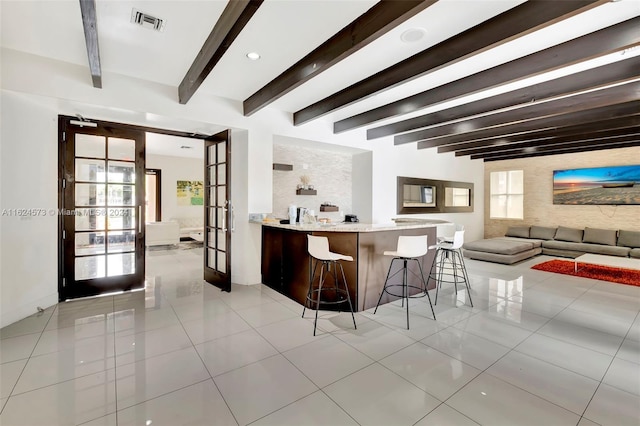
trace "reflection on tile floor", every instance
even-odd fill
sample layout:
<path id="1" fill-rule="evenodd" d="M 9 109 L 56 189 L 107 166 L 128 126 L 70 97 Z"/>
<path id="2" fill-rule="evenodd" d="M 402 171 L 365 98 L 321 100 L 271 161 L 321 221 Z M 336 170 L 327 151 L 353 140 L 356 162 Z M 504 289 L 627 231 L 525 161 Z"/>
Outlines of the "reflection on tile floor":
<path id="1" fill-rule="evenodd" d="M 411 330 L 404 329 L 405 311 L 398 305 L 386 305 L 374 316 L 372 310 L 357 314 L 358 330 L 353 330 L 350 315 L 321 311 L 318 336 L 313 337 L 312 315 L 301 318 L 301 306 L 264 286 L 234 286 L 230 295 L 202 282 L 202 254 L 198 249 L 148 252 L 146 291 L 60 304 L 0 330 L 0 425 L 15 425 L 309 425 L 597 425 L 639 425 L 640 414 L 640 288 L 529 270 L 531 265 L 550 259 L 544 256 L 513 266 L 466 260 L 472 283 L 474 307 L 467 305 L 464 292 L 456 296 L 450 287 L 440 289 L 435 323 L 424 298 L 411 301 Z"/>

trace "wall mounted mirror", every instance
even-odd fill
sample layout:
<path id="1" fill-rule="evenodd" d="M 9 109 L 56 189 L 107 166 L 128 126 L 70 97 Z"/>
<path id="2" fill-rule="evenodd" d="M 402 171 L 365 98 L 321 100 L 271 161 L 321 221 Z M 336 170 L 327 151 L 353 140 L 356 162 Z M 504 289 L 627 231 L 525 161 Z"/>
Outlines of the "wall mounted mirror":
<path id="1" fill-rule="evenodd" d="M 445 186 L 445 207 L 467 207 L 471 205 L 471 188 L 451 187 Z"/>
<path id="2" fill-rule="evenodd" d="M 473 212 L 473 183 L 464 182 L 446 181 L 406 177 L 399 176 L 397 179 L 397 214 L 437 213 L 460 212 Z"/>
<path id="3" fill-rule="evenodd" d="M 403 207 L 436 207 L 436 187 L 431 185 L 404 185 L 403 188 L 404 193 L 403 196 Z"/>

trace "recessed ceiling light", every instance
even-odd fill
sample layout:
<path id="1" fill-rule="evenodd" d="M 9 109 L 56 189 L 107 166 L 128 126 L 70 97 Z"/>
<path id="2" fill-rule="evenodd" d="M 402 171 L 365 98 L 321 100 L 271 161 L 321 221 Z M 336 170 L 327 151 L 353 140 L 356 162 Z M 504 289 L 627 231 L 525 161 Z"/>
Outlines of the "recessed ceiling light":
<path id="1" fill-rule="evenodd" d="M 403 32 L 400 37 L 403 42 L 407 43 L 411 43 L 416 42 L 420 40 L 425 36 L 426 32 L 425 28 L 410 28 Z"/>
<path id="2" fill-rule="evenodd" d="M 246 57 L 250 59 L 251 60 L 256 60 L 260 59 L 261 55 L 256 52 L 250 52 L 246 54 Z"/>

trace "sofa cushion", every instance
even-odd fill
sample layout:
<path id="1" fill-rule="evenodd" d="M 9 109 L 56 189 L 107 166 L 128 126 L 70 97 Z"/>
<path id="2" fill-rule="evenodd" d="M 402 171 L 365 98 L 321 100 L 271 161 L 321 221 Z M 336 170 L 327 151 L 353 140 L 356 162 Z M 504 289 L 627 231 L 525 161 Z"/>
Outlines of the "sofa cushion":
<path id="1" fill-rule="evenodd" d="M 554 227 L 549 227 L 537 226 L 533 225 L 530 230 L 530 238 L 534 238 L 544 240 L 551 240 L 554 238 L 557 229 Z"/>
<path id="2" fill-rule="evenodd" d="M 636 258 L 640 259 L 640 248 L 632 248 L 629 253 L 629 257 Z"/>
<path id="3" fill-rule="evenodd" d="M 604 245 L 600 244 L 582 243 L 552 240 L 542 242 L 542 248 L 558 250 L 564 250 L 574 252 L 599 254 L 615 256 L 628 257 L 630 249 L 627 247 L 623 247 Z"/>
<path id="4" fill-rule="evenodd" d="M 512 264 L 532 257 L 541 253 L 542 249 L 538 247 L 511 255 L 500 254 L 463 249 L 464 256 L 473 259 L 499 263 L 504 264 Z"/>
<path id="5" fill-rule="evenodd" d="M 634 231 L 620 230 L 617 243 L 618 246 L 630 247 L 635 248 L 640 248 L 640 231 Z"/>
<path id="6" fill-rule="evenodd" d="M 507 231 L 505 235 L 505 236 L 512 237 L 529 238 L 530 234 L 530 227 L 528 226 L 510 226 Z"/>
<path id="7" fill-rule="evenodd" d="M 615 246 L 617 237 L 617 230 L 611 230 L 594 228 L 590 228 L 586 227 L 584 231 L 583 242 L 588 243 L 608 245 Z"/>
<path id="8" fill-rule="evenodd" d="M 520 241 L 497 238 L 487 239 L 474 241 L 469 243 L 465 243 L 463 247 L 468 250 L 500 254 L 507 255 L 511 255 L 533 249 L 534 245 L 532 243 L 525 241 Z"/>
<path id="9" fill-rule="evenodd" d="M 538 239 L 528 238 L 508 237 L 498 237 L 497 239 L 513 241 L 524 242 L 532 244 L 533 247 L 541 247 L 544 240 Z"/>
<path id="10" fill-rule="evenodd" d="M 554 240 L 561 241 L 574 242 L 578 242 L 578 243 L 582 242 L 583 236 L 583 230 L 581 229 L 571 228 L 567 227 L 559 226 L 554 237 Z"/>

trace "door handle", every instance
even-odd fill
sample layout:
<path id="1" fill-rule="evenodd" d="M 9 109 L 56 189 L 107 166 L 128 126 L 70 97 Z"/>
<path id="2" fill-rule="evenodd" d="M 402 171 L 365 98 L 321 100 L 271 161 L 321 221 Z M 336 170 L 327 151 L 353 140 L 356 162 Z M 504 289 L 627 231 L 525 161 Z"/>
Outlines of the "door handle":
<path id="1" fill-rule="evenodd" d="M 138 207 L 138 233 L 142 233 L 142 207 L 140 204 Z"/>
<path id="2" fill-rule="evenodd" d="M 231 215 L 231 231 L 234 232 L 235 230 L 235 213 L 234 208 L 230 200 L 229 200 L 228 204 L 229 203 Z"/>
<path id="3" fill-rule="evenodd" d="M 222 208 L 223 213 L 222 218 L 222 228 L 223 232 L 227 232 L 227 214 L 228 208 L 227 210 L 226 206 Z"/>

